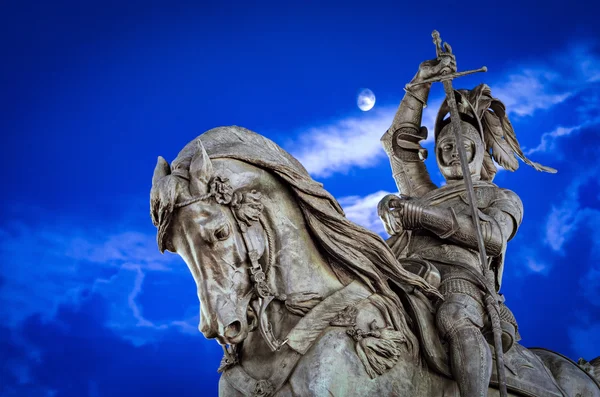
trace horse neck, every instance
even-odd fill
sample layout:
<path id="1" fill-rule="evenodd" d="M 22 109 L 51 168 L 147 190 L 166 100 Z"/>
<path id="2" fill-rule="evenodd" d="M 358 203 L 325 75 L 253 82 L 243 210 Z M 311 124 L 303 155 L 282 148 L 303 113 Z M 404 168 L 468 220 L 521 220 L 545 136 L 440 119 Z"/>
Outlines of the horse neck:
<path id="1" fill-rule="evenodd" d="M 212 164 L 216 174 L 229 180 L 233 188 L 248 191 L 257 190 L 261 195 L 261 202 L 263 206 L 263 213 L 264 226 L 272 253 L 273 262 L 267 273 L 268 280 L 271 288 L 279 294 L 290 294 L 296 292 L 314 292 L 323 297 L 327 296 L 343 287 L 333 272 L 328 262 L 311 237 L 308 228 L 296 197 L 289 186 L 271 172 L 239 160 L 226 158 L 212 160 Z"/>
<path id="2" fill-rule="evenodd" d="M 263 256 L 268 262 L 268 257 L 272 255 L 272 262 L 267 272 L 267 279 L 271 290 L 280 296 L 285 295 L 289 297 L 296 293 L 314 293 L 323 299 L 344 287 L 334 274 L 326 258 L 312 239 L 302 212 L 292 191 L 272 175 L 260 177 L 262 183 L 253 187 L 257 190 L 269 193 L 263 195 L 263 225 L 268 248 L 272 253 Z M 252 376 L 258 379 L 270 377 L 274 371 L 280 370 L 277 357 L 281 353 L 270 351 L 259 331 L 251 332 L 243 344 L 241 354 L 243 367 Z M 292 330 L 299 320 L 297 315 L 290 313 L 283 302 L 274 299 L 267 311 L 268 320 L 276 337 L 282 339 Z"/>
<path id="3" fill-rule="evenodd" d="M 295 198 L 286 186 L 281 185 L 281 189 L 269 195 L 269 203 L 265 203 L 265 212 L 267 232 L 272 234 L 271 244 L 274 265 L 270 270 L 268 275 L 271 287 L 280 294 L 288 295 L 293 293 L 308 292 L 316 293 L 323 298 L 343 287 L 331 268 L 327 259 L 319 249 L 310 235 L 306 222 Z"/>

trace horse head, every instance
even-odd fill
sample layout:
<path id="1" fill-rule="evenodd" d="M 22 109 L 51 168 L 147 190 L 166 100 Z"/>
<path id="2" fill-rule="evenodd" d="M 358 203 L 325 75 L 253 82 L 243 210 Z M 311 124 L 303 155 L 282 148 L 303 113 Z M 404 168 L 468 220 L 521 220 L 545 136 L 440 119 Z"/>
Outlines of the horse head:
<path id="1" fill-rule="evenodd" d="M 177 159 L 171 166 L 160 156 L 154 172 L 151 194 L 151 214 L 154 225 L 158 228 L 157 238 L 160 251 L 168 250 L 181 256 L 186 263 L 196 282 L 201 311 L 201 316 L 199 328 L 206 338 L 216 338 L 220 344 L 238 344 L 247 337 L 254 314 L 249 306 L 253 290 L 249 273 L 248 252 L 246 244 L 240 233 L 238 224 L 244 221 L 248 223 L 260 213 L 261 207 L 254 191 L 243 193 L 234 191 L 228 180 L 216 175 L 211 161 L 199 138 L 196 152 L 185 160 Z M 261 256 L 265 249 L 262 239 L 255 239 L 254 250 Z"/>

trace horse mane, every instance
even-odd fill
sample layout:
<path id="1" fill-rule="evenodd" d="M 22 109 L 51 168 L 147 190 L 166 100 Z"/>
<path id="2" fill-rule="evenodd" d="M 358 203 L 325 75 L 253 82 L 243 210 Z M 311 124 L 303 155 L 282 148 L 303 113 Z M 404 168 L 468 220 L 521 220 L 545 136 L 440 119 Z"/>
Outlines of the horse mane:
<path id="1" fill-rule="evenodd" d="M 348 220 L 345 216 L 343 209 L 334 197 L 324 189 L 322 184 L 314 181 L 307 171 L 297 160 L 271 140 L 247 129 L 236 126 L 228 126 L 215 128 L 203 133 L 184 147 L 173 162 L 171 168 L 180 172 L 186 172 L 197 149 L 196 139 L 200 139 L 210 159 L 231 158 L 246 162 L 275 174 L 292 190 L 296 197 L 311 233 L 326 254 L 331 263 L 341 267 L 345 272 L 360 280 L 373 290 L 395 300 L 397 296 L 391 289 L 387 281 L 388 278 L 402 285 L 411 285 L 428 292 L 438 292 L 424 280 L 403 268 L 399 263 L 389 247 L 380 236 Z"/>

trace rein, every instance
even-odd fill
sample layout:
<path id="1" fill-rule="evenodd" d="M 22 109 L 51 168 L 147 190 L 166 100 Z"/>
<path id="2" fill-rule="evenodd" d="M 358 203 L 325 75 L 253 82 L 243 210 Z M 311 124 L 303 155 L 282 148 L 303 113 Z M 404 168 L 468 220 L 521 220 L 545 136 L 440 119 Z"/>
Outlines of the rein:
<path id="1" fill-rule="evenodd" d="M 273 335 L 272 327 L 268 320 L 266 311 L 271 302 L 275 299 L 282 301 L 287 299 L 286 295 L 277 295 L 272 291 L 267 282 L 267 276 L 259 261 L 261 257 L 259 252 L 247 235 L 249 229 L 247 225 L 239 219 L 233 208 L 229 207 L 240 231 L 247 251 L 247 255 L 250 261 L 251 268 L 249 269 L 254 291 L 258 297 L 259 317 L 259 329 L 266 343 L 272 351 L 278 351 L 289 341 L 286 339 L 281 341 Z M 268 253 L 268 266 L 272 265 L 271 260 L 273 260 L 273 250 L 272 243 L 268 237 L 267 226 L 261 214 L 259 220 L 267 236 L 266 240 L 266 249 Z"/>

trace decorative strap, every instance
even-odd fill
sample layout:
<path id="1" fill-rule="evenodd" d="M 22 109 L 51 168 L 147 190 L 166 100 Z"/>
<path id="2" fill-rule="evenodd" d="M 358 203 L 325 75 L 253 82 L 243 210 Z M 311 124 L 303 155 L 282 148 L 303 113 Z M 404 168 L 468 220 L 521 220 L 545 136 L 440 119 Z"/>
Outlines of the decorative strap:
<path id="1" fill-rule="evenodd" d="M 248 374 L 239 363 L 224 370 L 223 377 L 229 384 L 245 396 L 256 397 L 269 397 L 276 393 L 285 383 L 301 358 L 313 344 L 323 331 L 338 314 L 343 309 L 353 306 L 374 294 L 361 283 L 355 280 L 345 287 L 326 298 L 302 318 L 290 332 L 287 337 L 288 345 L 291 349 L 285 351 L 283 357 L 278 363 L 278 368 L 268 380 L 257 380 Z"/>
<path id="2" fill-rule="evenodd" d="M 330 325 L 330 321 L 334 319 L 340 311 L 349 306 L 352 306 L 371 296 L 374 293 L 361 283 L 355 280 L 344 288 L 334 293 L 326 298 L 302 318 L 300 320 L 287 336 L 288 346 L 301 354 L 305 354 L 323 330 Z"/>

